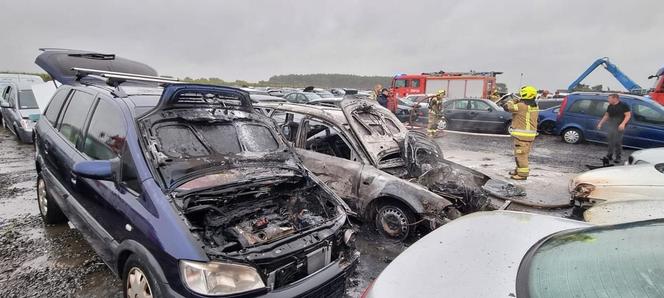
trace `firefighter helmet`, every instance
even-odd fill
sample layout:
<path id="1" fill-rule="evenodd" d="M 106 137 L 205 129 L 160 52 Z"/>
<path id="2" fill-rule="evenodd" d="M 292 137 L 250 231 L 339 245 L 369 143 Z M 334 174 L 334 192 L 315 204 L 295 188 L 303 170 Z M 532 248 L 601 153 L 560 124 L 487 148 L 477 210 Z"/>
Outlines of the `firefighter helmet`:
<path id="1" fill-rule="evenodd" d="M 536 98 L 537 94 L 537 90 L 535 87 L 531 86 L 525 86 L 520 89 L 520 95 L 521 99 L 528 100 L 532 100 Z"/>
<path id="2" fill-rule="evenodd" d="M 436 95 L 439 96 L 444 96 L 446 95 L 446 91 L 443 89 L 439 90 L 438 90 Z"/>

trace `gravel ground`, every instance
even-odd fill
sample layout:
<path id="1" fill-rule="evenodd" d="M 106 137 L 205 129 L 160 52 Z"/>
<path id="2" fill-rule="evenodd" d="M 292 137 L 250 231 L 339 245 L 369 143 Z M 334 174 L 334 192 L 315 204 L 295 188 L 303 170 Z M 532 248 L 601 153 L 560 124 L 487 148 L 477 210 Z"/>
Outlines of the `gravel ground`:
<path id="1" fill-rule="evenodd" d="M 120 282 L 100 260 L 77 231 L 66 226 L 45 226 L 39 216 L 35 193 L 34 150 L 32 145 L 19 144 L 10 132 L 0 129 L 0 285 L 0 297 L 121 297 Z M 597 164 L 604 153 L 604 146 L 592 144 L 570 145 L 562 143 L 558 137 L 542 136 L 536 140 L 531 157 L 531 176 L 528 181 L 518 183 L 527 189 L 529 200 L 548 204 L 568 202 L 567 183 L 572 176 L 585 170 L 585 164 Z M 448 159 L 484 172 L 493 177 L 507 179 L 507 172 L 514 167 L 511 152 L 511 141 L 510 137 L 472 135 L 446 132 L 437 139 Z M 358 247 L 362 254 L 361 260 L 356 273 L 350 280 L 347 296 L 356 298 L 390 261 L 409 245 L 385 240 L 378 236 L 367 226 L 361 228 L 358 239 Z M 509 210 L 523 210 L 560 216 L 567 216 L 567 210 L 541 210 L 512 205 Z"/>

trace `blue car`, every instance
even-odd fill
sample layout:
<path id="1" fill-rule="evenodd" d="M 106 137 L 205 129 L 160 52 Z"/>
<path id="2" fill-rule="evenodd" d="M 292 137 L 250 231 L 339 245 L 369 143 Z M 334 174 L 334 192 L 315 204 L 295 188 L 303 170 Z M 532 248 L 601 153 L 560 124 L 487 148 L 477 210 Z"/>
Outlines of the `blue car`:
<path id="1" fill-rule="evenodd" d="M 217 296 L 318 297 L 343 295 L 347 276 L 356 265 L 359 254 L 353 247 L 354 232 L 347 219 L 348 206 L 304 167 L 288 145 L 275 132 L 269 119 L 254 112 L 248 92 L 236 88 L 181 83 L 158 76 L 149 66 L 113 55 L 70 50 L 45 50 L 35 62 L 63 85 L 57 90 L 35 128 L 37 184 L 37 201 L 44 223 L 55 224 L 71 221 L 114 274 L 122 280 L 124 297 L 204 297 Z"/>
<path id="2" fill-rule="evenodd" d="M 542 110 L 540 110 L 538 118 L 538 130 L 543 133 L 548 134 L 553 134 L 555 130 L 558 113 L 560 109 L 559 105 Z"/>
<path id="3" fill-rule="evenodd" d="M 606 128 L 597 131 L 596 126 L 606 111 L 608 104 L 608 93 L 574 92 L 564 99 L 557 118 L 556 134 L 561 135 L 564 142 L 574 144 L 586 141 L 605 143 L 607 138 Z M 631 108 L 632 116 L 625 129 L 623 143 L 624 147 L 639 148 L 664 147 L 664 107 L 648 98 L 629 94 L 620 94 L 620 100 Z"/>

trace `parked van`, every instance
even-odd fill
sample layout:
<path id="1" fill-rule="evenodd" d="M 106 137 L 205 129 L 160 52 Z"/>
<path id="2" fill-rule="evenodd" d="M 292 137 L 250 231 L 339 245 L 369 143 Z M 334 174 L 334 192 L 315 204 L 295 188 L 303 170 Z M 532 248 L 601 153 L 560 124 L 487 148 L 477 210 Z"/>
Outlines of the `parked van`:
<path id="1" fill-rule="evenodd" d="M 561 135 L 564 142 L 572 144 L 576 144 L 585 140 L 593 142 L 606 143 L 607 135 L 606 126 L 598 131 L 596 127 L 609 106 L 607 100 L 609 93 L 575 92 L 565 98 L 558 113 L 556 128 L 556 134 Z M 631 108 L 632 119 L 627 123 L 624 134 L 623 146 L 633 148 L 651 148 L 664 146 L 664 108 L 660 105 L 648 98 L 626 94 L 620 94 L 620 100 Z"/>

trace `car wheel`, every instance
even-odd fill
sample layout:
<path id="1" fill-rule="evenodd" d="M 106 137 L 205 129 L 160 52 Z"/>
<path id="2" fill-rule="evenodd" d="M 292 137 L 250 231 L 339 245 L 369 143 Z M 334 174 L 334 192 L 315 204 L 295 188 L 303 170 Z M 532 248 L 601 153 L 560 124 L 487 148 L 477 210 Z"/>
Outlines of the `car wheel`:
<path id="1" fill-rule="evenodd" d="M 562 136 L 563 141 L 570 144 L 576 144 L 580 143 L 583 139 L 583 135 L 581 131 L 578 129 L 574 128 L 570 128 L 563 131 Z"/>
<path id="2" fill-rule="evenodd" d="M 123 274 L 123 297 L 140 298 L 164 297 L 163 296 L 157 282 L 154 278 L 154 275 L 150 268 L 142 263 L 139 257 L 134 254 L 129 257 L 125 263 Z"/>
<path id="3" fill-rule="evenodd" d="M 41 175 L 38 175 L 37 180 L 37 198 L 40 214 L 43 220 L 47 224 L 57 224 L 62 223 L 67 221 L 66 216 L 62 212 L 60 208 L 54 200 L 50 196 L 45 182 Z"/>
<path id="4" fill-rule="evenodd" d="M 510 132 L 511 124 L 512 123 L 511 121 L 507 121 L 505 124 L 503 131 L 504 134 L 508 134 L 509 136 Z"/>
<path id="5" fill-rule="evenodd" d="M 540 125 L 539 130 L 546 134 L 553 134 L 553 132 L 555 128 L 555 122 L 551 121 L 545 121 Z"/>
<path id="6" fill-rule="evenodd" d="M 443 130 L 447 129 L 448 124 L 446 118 L 442 116 L 438 124 L 438 128 L 439 130 Z"/>
<path id="7" fill-rule="evenodd" d="M 376 227 L 380 234 L 388 238 L 401 241 L 406 240 L 415 229 L 415 217 L 410 209 L 401 204 L 393 202 L 388 202 L 380 205 L 377 209 L 375 220 Z"/>

